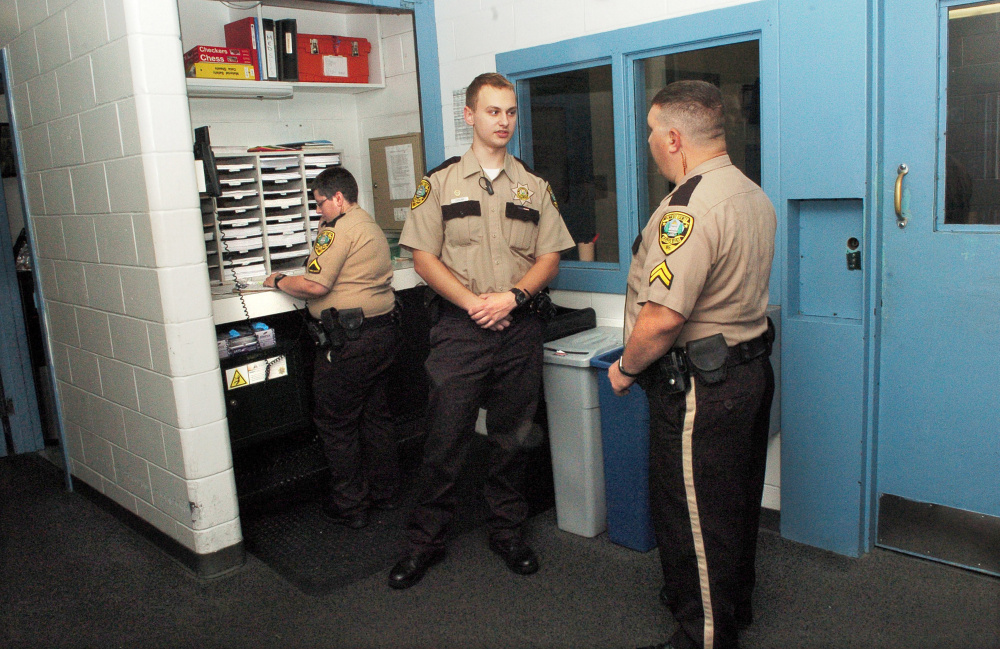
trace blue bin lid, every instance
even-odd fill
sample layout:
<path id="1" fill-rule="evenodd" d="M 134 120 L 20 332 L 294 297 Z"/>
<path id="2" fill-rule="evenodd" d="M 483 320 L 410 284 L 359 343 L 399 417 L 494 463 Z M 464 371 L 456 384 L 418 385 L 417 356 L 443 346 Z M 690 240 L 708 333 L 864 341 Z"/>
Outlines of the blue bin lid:
<path id="1" fill-rule="evenodd" d="M 544 344 L 544 363 L 582 367 L 590 367 L 592 357 L 622 345 L 622 329 L 617 327 L 601 326 L 548 342 Z"/>
<path id="2" fill-rule="evenodd" d="M 603 369 L 608 369 L 612 363 L 616 363 L 618 359 L 622 354 L 624 349 L 623 345 L 616 348 L 605 352 L 591 359 L 590 363 L 592 367 Z"/>

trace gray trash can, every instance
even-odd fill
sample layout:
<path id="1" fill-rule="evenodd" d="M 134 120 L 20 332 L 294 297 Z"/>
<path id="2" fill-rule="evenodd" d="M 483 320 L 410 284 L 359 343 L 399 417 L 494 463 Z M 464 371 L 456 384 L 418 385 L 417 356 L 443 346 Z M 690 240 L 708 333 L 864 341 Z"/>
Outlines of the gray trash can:
<path id="1" fill-rule="evenodd" d="M 591 358 L 622 345 L 622 330 L 617 327 L 597 327 L 544 344 L 543 379 L 554 480 L 557 521 L 559 529 L 586 537 L 593 537 L 606 530 L 605 486 L 597 371 L 590 367 Z"/>

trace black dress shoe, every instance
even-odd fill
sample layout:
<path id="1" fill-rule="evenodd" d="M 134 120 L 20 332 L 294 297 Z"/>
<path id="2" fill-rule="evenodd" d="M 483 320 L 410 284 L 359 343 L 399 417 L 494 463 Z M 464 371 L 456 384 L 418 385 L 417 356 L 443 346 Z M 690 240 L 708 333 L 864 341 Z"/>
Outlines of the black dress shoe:
<path id="1" fill-rule="evenodd" d="M 348 515 L 342 514 L 334 507 L 328 503 L 325 503 L 322 508 L 323 513 L 331 522 L 345 526 L 351 529 L 360 529 L 366 527 L 369 522 L 368 510 L 364 509 Z"/>
<path id="2" fill-rule="evenodd" d="M 443 560 L 445 556 L 445 550 L 441 548 L 427 551 L 413 553 L 396 563 L 389 573 L 388 584 L 392 589 L 406 589 L 418 583 L 423 577 L 429 568 Z"/>
<path id="3" fill-rule="evenodd" d="M 489 545 L 490 549 L 501 557 L 512 572 L 522 575 L 529 575 L 534 573 L 539 569 L 538 559 L 530 547 L 518 538 L 506 540 L 497 540 L 491 539 Z"/>

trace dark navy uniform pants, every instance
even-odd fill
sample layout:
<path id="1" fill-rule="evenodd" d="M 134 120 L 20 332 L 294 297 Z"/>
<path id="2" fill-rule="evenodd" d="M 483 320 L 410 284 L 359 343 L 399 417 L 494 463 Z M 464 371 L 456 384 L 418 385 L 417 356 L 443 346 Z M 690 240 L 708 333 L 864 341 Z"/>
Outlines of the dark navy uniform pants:
<path id="1" fill-rule="evenodd" d="M 347 340 L 340 349 L 318 351 L 315 362 L 313 386 L 314 402 L 314 425 L 320 436 L 331 472 L 329 502 L 342 514 L 349 515 L 367 507 L 370 501 L 384 500 L 394 496 L 400 481 L 398 451 L 386 391 L 388 371 L 393 361 L 398 343 L 398 327 L 390 321 L 373 325 L 364 324 L 358 340 Z"/>
<path id="2" fill-rule="evenodd" d="M 407 526 L 407 537 L 413 549 L 419 551 L 443 547 L 447 530 L 457 507 L 455 485 L 466 458 L 480 407 L 486 408 L 489 454 L 484 496 L 491 512 L 489 524 L 491 539 L 506 540 L 519 536 L 529 510 L 524 495 L 526 460 L 526 442 L 532 426 L 540 389 L 542 362 L 543 323 L 537 316 L 529 314 L 516 318 L 510 327 L 502 331 L 484 330 L 457 308 L 446 307 L 430 333 L 430 353 L 425 366 L 430 379 L 429 428 L 418 484 L 418 499 Z"/>
<path id="3" fill-rule="evenodd" d="M 670 642 L 678 649 L 729 649 L 738 647 L 737 629 L 752 620 L 751 597 L 755 582 L 755 558 L 774 378 L 770 361 L 765 355 L 742 365 L 729 367 L 727 381 L 709 386 L 694 378 L 687 393 L 664 394 L 662 382 L 647 391 L 650 409 L 650 501 L 669 605 L 679 625 Z"/>

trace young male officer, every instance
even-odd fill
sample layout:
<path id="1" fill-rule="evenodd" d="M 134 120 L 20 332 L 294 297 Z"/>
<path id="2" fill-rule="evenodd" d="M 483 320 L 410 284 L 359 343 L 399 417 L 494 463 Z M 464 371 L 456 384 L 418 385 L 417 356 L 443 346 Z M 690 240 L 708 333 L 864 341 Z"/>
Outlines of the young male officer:
<path id="1" fill-rule="evenodd" d="M 560 252 L 575 245 L 560 216 L 550 185 L 505 151 L 516 125 L 517 109 L 513 84 L 497 73 L 479 75 L 467 88 L 464 118 L 473 128 L 473 145 L 463 156 L 450 159 L 423 178 L 411 202 L 411 210 L 399 242 L 413 252 L 415 270 L 441 298 L 440 315 L 430 334 L 431 350 L 426 365 L 431 384 L 430 423 L 418 485 L 418 501 L 406 527 L 410 553 L 390 570 L 389 586 L 406 589 L 419 581 L 430 567 L 443 559 L 446 533 L 456 508 L 455 483 L 466 456 L 480 406 L 487 408 L 487 427 L 491 449 L 484 493 L 491 510 L 490 546 L 516 574 L 531 574 L 539 568 L 535 554 L 524 541 L 522 527 L 529 511 L 523 493 L 525 475 L 525 440 L 531 428 L 540 389 L 542 362 L 543 321 L 527 306 L 557 274 Z"/>
<path id="2" fill-rule="evenodd" d="M 733 166 L 726 152 L 722 98 L 716 86 L 697 80 L 669 84 L 654 97 L 648 117 L 650 151 L 662 175 L 678 186 L 657 208 L 634 246 L 626 296 L 625 349 L 621 361 L 608 369 L 613 389 L 623 395 L 638 377 L 648 396 L 650 412 L 650 499 L 665 583 L 661 596 L 679 623 L 676 632 L 658 649 L 738 648 L 737 631 L 752 621 L 751 596 L 755 580 L 754 565 L 770 411 L 774 382 L 769 357 L 771 339 L 766 310 L 776 222 L 774 209 L 762 190 Z"/>
<path id="3" fill-rule="evenodd" d="M 263 282 L 295 297 L 308 300 L 309 313 L 320 322 L 332 345 L 318 349 L 313 373 L 314 423 L 322 441 L 331 472 L 328 497 L 322 510 L 335 523 L 358 529 L 368 525 L 368 507 L 394 509 L 399 477 L 397 446 L 386 394 L 386 382 L 398 343 L 390 250 L 385 236 L 373 218 L 357 205 L 358 185 L 351 173 L 341 167 L 331 167 L 318 174 L 311 187 L 321 216 L 317 236 L 303 276 L 288 276 L 275 272 Z"/>

